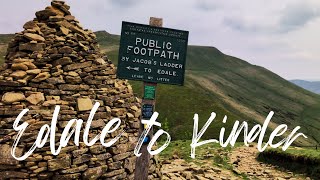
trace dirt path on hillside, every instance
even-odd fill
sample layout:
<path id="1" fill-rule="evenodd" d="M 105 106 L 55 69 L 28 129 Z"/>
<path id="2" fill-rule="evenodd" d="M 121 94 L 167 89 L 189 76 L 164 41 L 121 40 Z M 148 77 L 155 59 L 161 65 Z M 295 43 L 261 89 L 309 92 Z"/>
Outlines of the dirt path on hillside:
<path id="1" fill-rule="evenodd" d="M 222 168 L 214 166 L 208 164 L 208 162 L 201 161 L 197 161 L 197 164 L 193 163 L 194 162 L 189 163 L 184 160 L 180 159 L 174 159 L 176 160 L 169 161 L 165 161 L 162 167 L 161 171 L 163 175 L 162 179 L 167 180 L 171 179 L 176 180 L 184 179 L 191 180 L 195 180 L 193 179 L 200 180 L 205 180 L 209 179 L 212 180 L 221 179 L 225 180 L 232 179 L 238 179 L 231 171 L 225 170 Z M 202 164 L 204 165 L 199 165 Z"/>
<path id="2" fill-rule="evenodd" d="M 302 176 L 302 175 L 297 176 L 290 172 L 272 165 L 266 164 L 262 162 L 257 161 L 256 158 L 258 152 L 256 147 L 240 147 L 235 149 L 228 154 L 227 155 L 230 159 L 228 163 L 228 167 L 221 165 L 214 165 L 212 157 L 197 159 L 191 162 L 186 162 L 185 160 L 176 158 L 176 159 L 162 161 L 163 165 L 161 170 L 163 173 L 163 179 L 167 180 L 171 179 L 210 180 L 216 180 L 220 179 L 224 180 L 249 179 L 283 180 L 287 179 L 290 180 L 311 179 Z"/>

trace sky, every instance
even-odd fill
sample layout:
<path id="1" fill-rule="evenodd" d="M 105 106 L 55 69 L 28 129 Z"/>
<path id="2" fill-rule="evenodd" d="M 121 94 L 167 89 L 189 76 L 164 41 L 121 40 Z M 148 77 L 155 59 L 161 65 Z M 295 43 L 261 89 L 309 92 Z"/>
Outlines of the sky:
<path id="1" fill-rule="evenodd" d="M 163 17 L 164 27 L 189 31 L 189 44 L 195 45 L 214 46 L 224 53 L 247 61 L 256 65 L 262 66 L 274 72 L 287 79 L 320 80 L 320 0 L 314 0 L 226 0 L 130 0 L 65 0 L 71 7 L 71 11 L 85 28 L 96 31 L 105 30 L 113 34 L 120 34 L 122 21 L 126 21 L 145 24 L 149 23 L 149 17 Z M 49 0 L 9 0 L 2 2 L 0 9 L 0 34 L 19 32 L 25 22 L 33 19 L 36 11 L 41 10 L 50 4 Z"/>

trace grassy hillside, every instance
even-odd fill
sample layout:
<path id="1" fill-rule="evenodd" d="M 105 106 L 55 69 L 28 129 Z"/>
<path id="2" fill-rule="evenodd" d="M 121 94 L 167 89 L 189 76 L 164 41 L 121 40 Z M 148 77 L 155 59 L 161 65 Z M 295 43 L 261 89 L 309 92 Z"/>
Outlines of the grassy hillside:
<path id="1" fill-rule="evenodd" d="M 262 67 L 256 66 L 237 58 L 230 56 L 224 54 L 214 47 L 189 46 L 187 59 L 186 74 L 186 83 L 184 87 L 161 85 L 158 90 L 157 109 L 160 113 L 161 121 L 168 121 L 170 132 L 173 136 L 179 139 L 184 138 L 190 138 L 190 134 L 192 130 L 193 116 L 194 113 L 199 113 L 202 124 L 206 121 L 212 111 L 218 114 L 217 120 L 210 126 L 206 138 L 218 137 L 218 134 L 222 125 L 221 121 L 224 115 L 228 115 L 229 122 L 227 126 L 232 126 L 235 120 L 244 120 L 252 124 L 264 122 L 265 118 L 271 110 L 276 113 L 269 128 L 273 129 L 278 124 L 287 124 L 292 130 L 295 126 L 302 125 L 302 131 L 310 136 L 307 143 L 304 139 L 297 144 L 315 144 L 320 141 L 320 96 L 305 90 L 295 85 L 266 69 Z M 119 42 L 114 43 L 117 48 L 113 50 L 106 46 L 101 46 L 107 53 L 109 57 L 116 65 Z M 104 32 L 104 39 L 99 36 L 103 33 L 98 34 L 99 43 L 103 44 L 108 37 L 114 42 L 114 36 Z M 137 92 L 141 92 L 141 83 L 137 82 L 131 82 Z"/>
<path id="2" fill-rule="evenodd" d="M 95 33 L 98 38 L 99 44 L 101 48 L 102 51 L 107 54 L 109 59 L 113 59 L 114 61 L 114 63 L 118 56 L 119 43 L 120 41 L 120 36 L 116 35 L 109 34 L 108 32 L 104 31 L 99 31 Z"/>
<path id="3" fill-rule="evenodd" d="M 272 121 L 276 123 L 271 125 L 272 128 L 277 124 L 283 123 L 288 125 L 292 128 L 299 125 L 303 126 L 303 132 L 307 133 L 319 142 L 320 140 L 319 130 L 320 124 L 320 105 L 319 96 L 292 84 L 284 79 L 264 68 L 252 65 L 237 58 L 223 54 L 214 48 L 200 47 L 190 46 L 188 53 L 188 67 L 189 71 L 188 75 L 194 82 L 207 90 L 212 92 L 220 103 L 226 105 L 227 109 L 240 116 L 256 120 L 258 122 L 262 123 L 265 117 L 271 110 L 276 113 Z"/>
<path id="4" fill-rule="evenodd" d="M 0 63 L 1 65 L 4 61 L 4 56 L 6 52 L 7 48 L 7 45 L 13 37 L 13 35 L 11 34 L 0 34 Z"/>
<path id="5" fill-rule="evenodd" d="M 235 120 L 246 121 L 252 126 L 257 123 L 263 123 L 266 117 L 271 110 L 276 113 L 269 127 L 272 129 L 277 125 L 283 123 L 288 125 L 292 129 L 298 125 L 302 126 L 302 132 L 306 133 L 309 137 L 307 140 L 301 139 L 296 144 L 315 144 L 320 141 L 320 96 L 303 89 L 289 82 L 268 70 L 258 66 L 252 65 L 247 62 L 237 58 L 223 54 L 218 49 L 211 47 L 193 46 L 189 46 L 188 50 L 185 86 L 158 85 L 156 110 L 160 113 L 159 121 L 163 123 L 163 127 L 168 130 L 173 139 L 191 139 L 192 135 L 193 121 L 193 117 L 194 113 L 198 113 L 200 118 L 200 125 L 206 122 L 212 111 L 218 115 L 203 138 L 218 138 L 220 129 L 223 126 L 230 130 Z M 117 65 L 117 60 L 119 44 L 119 36 L 100 31 L 96 33 L 102 51 L 106 53 L 113 63 Z M 141 97 L 142 91 L 142 82 L 130 81 L 136 93 Z M 222 124 L 222 120 L 225 114 L 228 118 L 227 124 Z"/>

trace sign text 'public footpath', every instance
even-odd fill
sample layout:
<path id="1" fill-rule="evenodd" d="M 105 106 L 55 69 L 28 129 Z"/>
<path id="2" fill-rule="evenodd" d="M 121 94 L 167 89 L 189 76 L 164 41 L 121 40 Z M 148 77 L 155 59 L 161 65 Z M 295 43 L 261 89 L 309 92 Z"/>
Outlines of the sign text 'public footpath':
<path id="1" fill-rule="evenodd" d="M 184 81 L 185 66 L 189 32 L 185 31 L 171 29 L 138 24 L 135 23 L 123 22 L 120 44 L 119 54 L 118 69 L 117 74 L 118 78 L 143 81 L 147 82 L 167 84 L 178 85 L 183 85 Z"/>

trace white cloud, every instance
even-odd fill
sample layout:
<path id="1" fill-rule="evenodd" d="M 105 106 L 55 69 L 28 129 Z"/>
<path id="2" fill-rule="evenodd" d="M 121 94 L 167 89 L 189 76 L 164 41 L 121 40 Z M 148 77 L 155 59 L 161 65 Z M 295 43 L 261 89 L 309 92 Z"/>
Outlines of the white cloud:
<path id="1" fill-rule="evenodd" d="M 209 11 L 218 10 L 216 9 L 221 8 L 221 4 L 222 5 L 221 3 L 220 5 L 218 1 L 206 0 L 197 0 L 195 3 L 196 6 L 194 6 L 200 10 Z"/>
<path id="2" fill-rule="evenodd" d="M 230 0 L 226 1 L 220 0 L 164 0 L 160 1 L 156 0 L 66 0 L 71 7 L 71 11 L 83 25 L 86 28 L 97 30 L 106 30 L 112 33 L 119 34 L 121 29 L 121 23 L 123 20 L 147 24 L 150 16 L 161 17 L 164 19 L 164 26 L 174 28 L 186 30 L 190 31 L 190 43 L 193 44 L 214 46 L 226 53 L 249 61 L 254 64 L 261 65 L 281 75 L 286 78 L 297 78 L 320 79 L 320 71 L 314 67 L 320 67 L 319 57 L 320 37 L 318 33 L 320 30 L 320 20 L 319 15 L 320 5 L 320 1 L 316 0 L 271 0 L 267 1 L 261 0 Z M 26 1 L 18 0 L 12 0 L 3 2 L 0 8 L 0 33 L 10 33 L 21 31 L 22 27 L 25 22 L 34 18 L 34 13 L 38 10 L 44 9 L 50 3 L 46 1 L 30 0 Z"/>
<path id="3" fill-rule="evenodd" d="M 294 4 L 289 4 L 284 10 L 283 16 L 281 18 L 279 24 L 279 25 L 283 28 L 279 30 L 286 32 L 297 29 L 302 28 L 308 23 L 320 16 L 320 7 L 318 6 L 314 6 L 316 5 L 312 3 L 301 2 Z"/>

